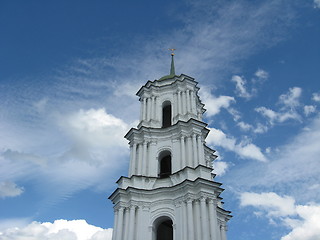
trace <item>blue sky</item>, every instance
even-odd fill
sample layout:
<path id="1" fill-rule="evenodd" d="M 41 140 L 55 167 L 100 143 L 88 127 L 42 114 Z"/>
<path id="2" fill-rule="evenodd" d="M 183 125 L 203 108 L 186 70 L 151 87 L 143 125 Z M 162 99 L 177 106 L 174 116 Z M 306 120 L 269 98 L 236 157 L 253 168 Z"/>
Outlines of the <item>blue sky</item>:
<path id="1" fill-rule="evenodd" d="M 135 93 L 148 80 L 158 79 L 169 72 L 170 62 L 169 47 L 177 48 L 175 59 L 177 74 L 183 73 L 193 77 L 199 82 L 201 98 L 207 110 L 204 119 L 211 131 L 206 144 L 216 150 L 219 156 L 215 163 L 216 180 L 223 183 L 225 208 L 232 211 L 233 217 L 229 223 L 228 240 L 248 240 L 255 239 L 308 240 L 320 238 L 320 53 L 320 0 L 218 1 L 209 0 L 153 1 L 32 1 L 1 1 L 0 6 L 0 167 L 0 239 L 20 239 L 28 236 L 34 239 L 110 239 L 113 222 L 113 209 L 108 197 L 116 187 L 115 180 L 127 173 L 129 154 L 128 144 L 123 137 L 130 128 L 137 125 L 139 114 L 139 103 Z"/>

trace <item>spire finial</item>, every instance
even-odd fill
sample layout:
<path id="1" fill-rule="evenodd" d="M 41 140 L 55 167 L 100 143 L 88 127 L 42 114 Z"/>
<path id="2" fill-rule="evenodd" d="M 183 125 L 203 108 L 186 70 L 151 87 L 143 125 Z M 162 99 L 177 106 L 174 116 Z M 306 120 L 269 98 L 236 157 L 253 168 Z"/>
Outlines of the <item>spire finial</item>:
<path id="1" fill-rule="evenodd" d="M 171 64 L 170 75 L 175 75 L 174 59 L 174 54 L 175 56 L 174 51 L 177 49 L 172 48 L 168 50 L 172 51 L 171 52 Z"/>

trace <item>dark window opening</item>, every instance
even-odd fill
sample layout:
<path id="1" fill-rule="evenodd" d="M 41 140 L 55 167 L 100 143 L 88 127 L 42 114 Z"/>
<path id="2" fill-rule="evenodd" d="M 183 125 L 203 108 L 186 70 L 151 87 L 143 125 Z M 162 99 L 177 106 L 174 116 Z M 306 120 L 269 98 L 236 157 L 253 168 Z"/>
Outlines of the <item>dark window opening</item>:
<path id="1" fill-rule="evenodd" d="M 169 103 L 168 105 L 164 105 L 162 111 L 162 128 L 165 128 L 171 126 L 171 116 L 172 118 L 171 109 L 171 104 Z"/>
<path id="2" fill-rule="evenodd" d="M 161 159 L 160 164 L 160 170 L 159 177 L 162 178 L 166 178 L 170 176 L 171 174 L 171 155 L 166 155 L 168 156 L 165 156 Z"/>
<path id="3" fill-rule="evenodd" d="M 173 224 L 171 220 L 165 220 L 167 221 L 163 221 L 157 228 L 157 236 L 156 240 L 173 240 L 173 228 L 172 226 Z"/>

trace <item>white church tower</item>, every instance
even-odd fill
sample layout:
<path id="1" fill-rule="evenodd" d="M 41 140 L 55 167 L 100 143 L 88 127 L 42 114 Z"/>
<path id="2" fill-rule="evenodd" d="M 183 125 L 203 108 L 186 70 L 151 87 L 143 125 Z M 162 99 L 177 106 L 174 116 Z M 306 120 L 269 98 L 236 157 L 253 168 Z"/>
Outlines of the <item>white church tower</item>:
<path id="1" fill-rule="evenodd" d="M 223 190 L 221 184 L 213 180 L 215 176 L 212 172 L 212 161 L 217 157 L 212 149 L 205 145 L 205 139 L 208 134 L 207 124 L 202 121 L 202 116 L 205 111 L 204 104 L 199 100 L 197 83 L 193 78 L 183 74 L 179 76 L 175 75 L 174 62 L 174 54 L 172 53 L 172 58 L 170 74 L 157 80 L 147 82 L 137 93 L 141 103 L 140 122 L 136 128 L 132 128 L 124 137 L 129 140 L 130 148 L 130 164 L 128 177 L 122 177 L 117 181 L 118 187 L 109 198 L 113 203 L 115 216 L 112 240 L 226 240 L 227 221 L 231 218 L 230 212 L 223 209 L 220 195 Z"/>

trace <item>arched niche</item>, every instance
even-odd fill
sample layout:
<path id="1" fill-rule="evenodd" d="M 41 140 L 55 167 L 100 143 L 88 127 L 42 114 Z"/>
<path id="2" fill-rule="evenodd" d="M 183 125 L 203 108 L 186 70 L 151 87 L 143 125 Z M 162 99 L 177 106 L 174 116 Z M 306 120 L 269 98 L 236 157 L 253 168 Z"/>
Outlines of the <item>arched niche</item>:
<path id="1" fill-rule="evenodd" d="M 159 217 L 154 223 L 155 236 L 154 240 L 173 240 L 173 222 L 170 217 L 165 216 L 161 216 L 163 217 Z"/>
<path id="2" fill-rule="evenodd" d="M 163 101 L 162 108 L 162 128 L 164 128 L 168 127 L 172 125 L 172 111 L 171 102 L 169 101 L 165 101 L 164 103 Z"/>
<path id="3" fill-rule="evenodd" d="M 166 178 L 170 176 L 172 172 L 172 161 L 171 152 L 167 150 L 160 152 L 158 159 L 159 159 L 159 177 L 162 178 Z"/>

